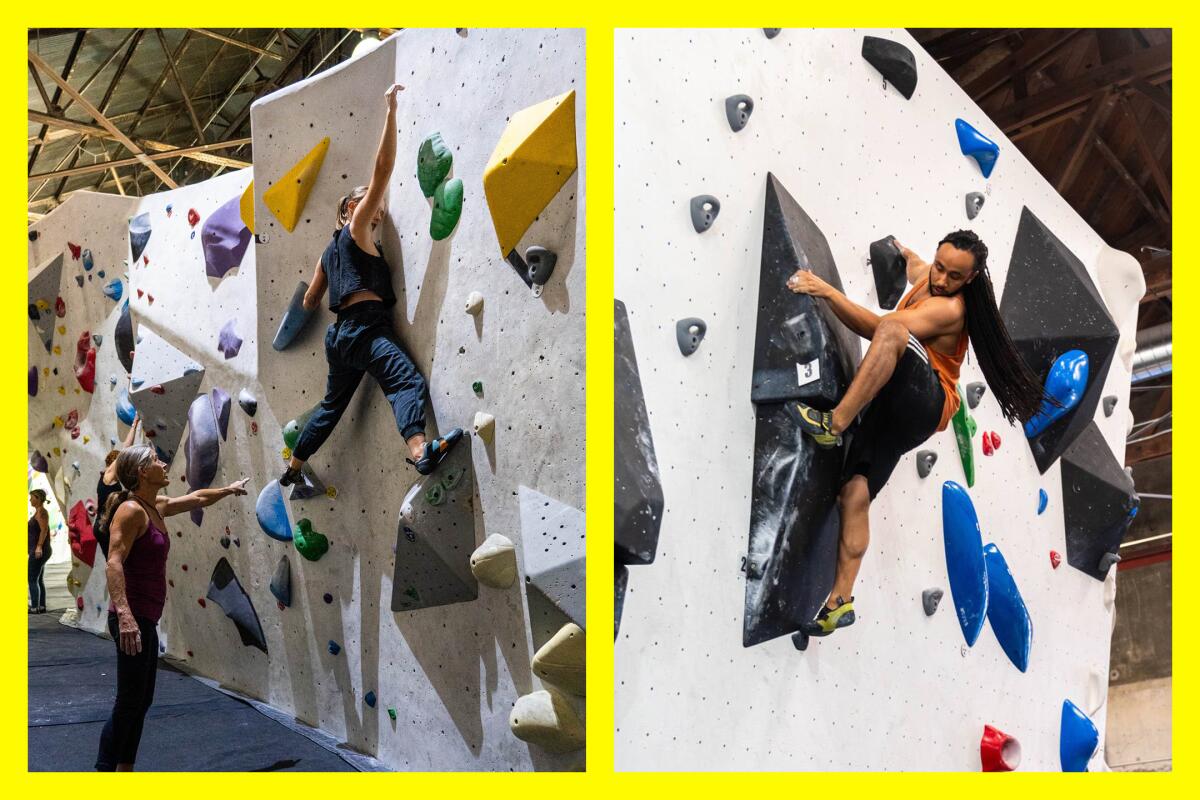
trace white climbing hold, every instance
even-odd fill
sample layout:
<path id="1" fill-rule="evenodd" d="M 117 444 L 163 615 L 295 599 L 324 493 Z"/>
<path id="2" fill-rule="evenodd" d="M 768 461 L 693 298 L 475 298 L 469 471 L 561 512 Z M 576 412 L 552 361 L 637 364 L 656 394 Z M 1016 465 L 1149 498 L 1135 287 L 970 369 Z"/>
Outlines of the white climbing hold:
<path id="1" fill-rule="evenodd" d="M 532 662 L 533 671 L 538 677 L 579 696 L 586 696 L 586 663 L 585 632 L 575 623 L 567 623 L 544 645 L 536 653 Z"/>
<path id="2" fill-rule="evenodd" d="M 1111 613 L 1114 607 L 1116 595 L 1116 576 L 1117 570 L 1110 568 L 1105 577 L 1103 587 L 1103 603 L 1106 610 Z"/>
<path id="3" fill-rule="evenodd" d="M 478 315 L 482 310 L 484 299 L 483 295 L 477 291 L 472 291 L 467 299 L 465 310 L 472 315 Z"/>
<path id="4" fill-rule="evenodd" d="M 1107 698 L 1108 685 L 1104 675 L 1099 669 L 1093 667 L 1089 671 L 1087 680 L 1085 706 L 1088 716 L 1094 716 L 1104 704 Z"/>
<path id="5" fill-rule="evenodd" d="M 518 571 L 514 542 L 500 534 L 491 534 L 485 540 L 470 556 L 470 568 L 476 579 L 482 584 L 501 589 L 510 587 L 517 578 Z"/>
<path id="6" fill-rule="evenodd" d="M 565 697 L 553 690 L 541 690 L 520 697 L 515 703 L 509 719 L 510 729 L 517 738 L 536 745 L 551 753 L 566 753 L 581 749 L 586 741 L 584 725 Z"/>
<path id="7" fill-rule="evenodd" d="M 491 442 L 494 438 L 495 417 L 489 413 L 483 412 L 477 412 L 474 418 L 474 429 L 475 435 L 483 439 L 487 442 Z"/>

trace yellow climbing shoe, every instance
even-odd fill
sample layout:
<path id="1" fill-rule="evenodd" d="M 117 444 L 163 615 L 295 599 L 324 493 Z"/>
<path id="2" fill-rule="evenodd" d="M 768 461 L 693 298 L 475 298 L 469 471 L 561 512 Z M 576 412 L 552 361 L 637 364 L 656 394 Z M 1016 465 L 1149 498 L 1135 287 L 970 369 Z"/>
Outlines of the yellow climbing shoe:
<path id="1" fill-rule="evenodd" d="M 837 608 L 829 609 L 827 604 L 823 606 L 815 619 L 802 625 L 802 631 L 809 636 L 827 636 L 837 629 L 849 626 L 855 622 L 855 616 L 852 596 L 848 602 L 839 596 L 837 600 Z"/>
<path id="2" fill-rule="evenodd" d="M 842 442 L 841 434 L 832 433 L 832 412 L 823 412 L 798 402 L 788 402 L 785 407 L 792 418 L 805 434 L 809 435 L 815 442 L 819 446 L 826 449 L 841 446 Z"/>

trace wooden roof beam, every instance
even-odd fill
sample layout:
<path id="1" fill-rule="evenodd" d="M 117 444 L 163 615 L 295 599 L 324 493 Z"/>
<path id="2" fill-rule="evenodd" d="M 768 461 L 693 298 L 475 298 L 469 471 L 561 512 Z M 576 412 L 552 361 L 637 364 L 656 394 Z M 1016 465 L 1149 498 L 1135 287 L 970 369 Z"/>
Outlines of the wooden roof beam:
<path id="1" fill-rule="evenodd" d="M 1082 29 L 1059 30 L 1053 29 L 1038 31 L 1019 49 L 1015 51 L 971 81 L 963 87 L 967 94 L 978 103 L 1013 79 L 1016 73 L 1038 69 L 1061 56 L 1067 44 L 1073 41 L 1075 37 L 1081 33 Z"/>
<path id="2" fill-rule="evenodd" d="M 106 171 L 113 168 L 129 166 L 144 162 L 138 157 L 121 159 L 59 170 L 54 172 L 30 175 L 28 181 L 62 179 L 78 175 L 89 174 Z M 151 154 L 147 157 L 153 161 L 182 157 L 195 157 L 211 150 L 233 148 L 249 143 L 251 139 L 247 138 L 204 144 L 186 148 L 177 148 L 169 146 L 165 150 Z M 196 159 L 228 166 L 246 167 L 250 164 L 230 159 L 211 157 L 207 159 Z"/>
<path id="3" fill-rule="evenodd" d="M 282 61 L 283 56 L 268 49 L 261 48 L 257 46 L 207 29 L 191 28 L 190 30 L 201 35 L 247 50 L 272 59 Z"/>

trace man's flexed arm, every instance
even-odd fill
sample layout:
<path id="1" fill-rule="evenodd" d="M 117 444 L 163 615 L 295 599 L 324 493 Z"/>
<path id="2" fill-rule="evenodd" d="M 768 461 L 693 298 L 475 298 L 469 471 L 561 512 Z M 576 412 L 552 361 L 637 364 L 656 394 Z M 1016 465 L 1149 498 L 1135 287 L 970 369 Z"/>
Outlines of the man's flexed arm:
<path id="1" fill-rule="evenodd" d="M 793 274 L 789 279 L 787 285 L 794 293 L 803 293 L 826 300 L 839 320 L 859 336 L 868 339 L 873 337 L 881 317 L 870 310 L 850 300 L 846 295 L 829 284 L 809 270 L 802 269 Z"/>

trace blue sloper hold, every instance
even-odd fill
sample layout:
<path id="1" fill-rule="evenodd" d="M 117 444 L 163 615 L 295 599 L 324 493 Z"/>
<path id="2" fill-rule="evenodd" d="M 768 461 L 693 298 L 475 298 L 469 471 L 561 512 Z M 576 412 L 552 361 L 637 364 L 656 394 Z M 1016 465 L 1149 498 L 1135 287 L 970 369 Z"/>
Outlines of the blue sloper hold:
<path id="1" fill-rule="evenodd" d="M 1060 761 L 1063 772 L 1088 772 L 1088 763 L 1098 747 L 1099 741 L 1099 731 L 1090 718 L 1070 700 L 1065 699 L 1062 708 L 1060 730 Z"/>
<path id="2" fill-rule="evenodd" d="M 228 425 L 231 405 L 231 399 L 229 395 L 218 387 L 214 387 L 211 392 L 211 403 L 214 415 L 216 419 L 222 441 L 227 438 Z"/>
<path id="3" fill-rule="evenodd" d="M 968 645 L 973 646 L 981 632 L 988 608 L 988 574 L 984 560 L 982 540 L 977 515 L 966 489 L 951 480 L 943 484 L 943 533 L 950 589 L 962 632 Z"/>
<path id="4" fill-rule="evenodd" d="M 103 287 L 103 293 L 108 297 L 115 302 L 119 302 L 123 295 L 123 286 L 120 279 L 113 279 Z"/>
<path id="5" fill-rule="evenodd" d="M 211 400 L 207 395 L 198 395 L 191 404 L 188 413 L 188 437 L 184 446 L 186 458 L 185 476 L 191 492 L 211 486 L 217 470 L 219 454 L 218 427 Z M 190 510 L 190 516 L 195 525 L 201 525 L 203 518 L 203 509 L 198 508 Z"/>
<path id="6" fill-rule="evenodd" d="M 228 561 L 222 557 L 218 562 L 211 577 L 206 597 L 221 607 L 236 626 L 243 645 L 256 647 L 267 654 L 267 646 L 258 616 L 250 598 L 241 585 Z"/>
<path id="7" fill-rule="evenodd" d="M 269 587 L 272 594 L 280 604 L 287 608 L 291 606 L 291 585 L 290 562 L 285 554 L 279 562 Z"/>
<path id="8" fill-rule="evenodd" d="M 148 212 L 137 215 L 130 220 L 129 227 L 131 254 L 131 261 L 136 262 L 141 256 L 151 235 L 151 227 L 150 216 Z"/>
<path id="9" fill-rule="evenodd" d="M 272 480 L 261 491 L 256 503 L 256 517 L 261 528 L 270 537 L 280 541 L 290 542 L 293 538 L 292 527 L 288 519 L 288 512 L 281 488 L 277 480 Z"/>
<path id="10" fill-rule="evenodd" d="M 962 119 L 955 119 L 955 125 L 959 144 L 963 155 L 971 156 L 977 161 L 984 177 L 989 178 L 993 170 L 999 154 L 999 148 L 997 144 L 988 138 Z"/>
<path id="11" fill-rule="evenodd" d="M 1013 664 L 1022 672 L 1026 672 L 1032 643 L 1032 625 L 1028 610 L 1021 596 L 1010 569 L 998 547 L 992 542 L 983 549 L 988 579 L 988 597 L 987 618 L 1003 650 Z"/>
<path id="12" fill-rule="evenodd" d="M 1039 489 L 1039 496 L 1037 513 L 1040 515 L 1044 512 L 1048 504 L 1048 495 L 1044 489 Z"/>
<path id="13" fill-rule="evenodd" d="M 870 64 L 907 99 L 911 99 L 917 84 L 917 69 L 912 51 L 901 43 L 873 36 L 863 36 L 861 55 Z"/>
<path id="14" fill-rule="evenodd" d="M 127 388 L 122 388 L 119 393 L 116 403 L 116 413 L 119 420 L 126 425 L 132 425 L 136 414 L 136 410 L 129 397 Z"/>
<path id="15" fill-rule="evenodd" d="M 1057 358 L 1048 372 L 1045 383 L 1045 394 L 1038 412 L 1024 424 L 1024 431 L 1027 438 L 1033 438 L 1037 436 L 1079 404 L 1086 390 L 1089 376 L 1089 363 L 1087 354 L 1081 350 L 1070 350 Z M 1049 398 L 1053 398 L 1060 405 L 1055 405 Z"/>
<path id="16" fill-rule="evenodd" d="M 302 280 L 296 288 L 282 319 L 272 344 L 273 348 L 277 351 L 281 351 L 288 347 L 303 330 L 314 315 L 314 311 L 306 310 L 303 306 L 304 296 L 310 286 Z"/>

